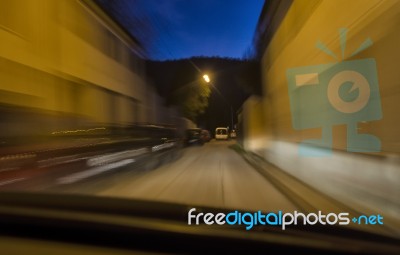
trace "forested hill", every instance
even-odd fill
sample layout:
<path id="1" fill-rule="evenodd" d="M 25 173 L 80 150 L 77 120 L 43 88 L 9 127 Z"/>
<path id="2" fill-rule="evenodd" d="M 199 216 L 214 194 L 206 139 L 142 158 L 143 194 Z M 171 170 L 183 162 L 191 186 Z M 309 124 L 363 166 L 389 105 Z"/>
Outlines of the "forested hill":
<path id="1" fill-rule="evenodd" d="M 199 124 L 208 128 L 212 129 L 214 125 L 222 125 L 227 126 L 231 121 L 230 111 L 226 111 L 231 107 L 235 113 L 250 94 L 261 94 L 259 68 L 259 62 L 229 58 L 211 57 L 194 57 L 189 59 L 172 60 L 164 61 L 147 61 L 147 74 L 160 95 L 166 99 L 167 104 L 172 105 L 178 105 L 181 98 L 175 96 L 176 92 L 184 89 L 197 81 L 200 82 L 204 73 L 208 74 L 211 79 L 211 95 L 209 99 L 209 105 L 203 113 L 194 118 Z"/>

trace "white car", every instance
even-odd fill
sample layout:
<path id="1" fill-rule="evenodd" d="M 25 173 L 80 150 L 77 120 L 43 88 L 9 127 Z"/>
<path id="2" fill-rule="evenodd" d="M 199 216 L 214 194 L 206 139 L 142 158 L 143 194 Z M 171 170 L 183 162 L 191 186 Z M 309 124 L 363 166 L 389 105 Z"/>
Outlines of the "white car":
<path id="1" fill-rule="evenodd" d="M 219 127 L 217 129 L 216 127 L 215 134 L 215 139 L 218 140 L 228 140 L 229 136 L 228 129 L 229 128 Z"/>

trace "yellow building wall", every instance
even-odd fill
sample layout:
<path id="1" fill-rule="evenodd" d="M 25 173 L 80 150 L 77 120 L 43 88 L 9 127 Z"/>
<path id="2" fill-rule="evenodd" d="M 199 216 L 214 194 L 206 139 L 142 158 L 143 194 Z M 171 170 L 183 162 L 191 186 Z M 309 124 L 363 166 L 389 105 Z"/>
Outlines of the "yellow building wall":
<path id="1" fill-rule="evenodd" d="M 292 125 L 286 71 L 292 67 L 310 66 L 336 62 L 333 57 L 316 48 L 316 42 L 321 41 L 342 61 L 370 58 L 375 58 L 377 69 L 381 99 L 383 118 L 379 120 L 358 124 L 358 132 L 372 134 L 380 138 L 382 145 L 382 154 L 400 154 L 400 120 L 398 112 L 400 108 L 400 73 L 398 69 L 398 63 L 400 59 L 400 35 L 398 31 L 400 23 L 400 1 L 392 0 L 348 0 L 323 1 L 297 0 L 293 3 L 263 55 L 262 64 L 264 99 L 264 108 L 272 110 L 264 116 L 269 124 L 266 128 L 269 137 L 275 140 L 297 143 L 305 139 L 320 138 L 322 129 L 295 130 Z M 345 150 L 346 142 L 346 129 L 343 124 L 334 127 L 333 147 L 336 149 Z M 340 28 L 348 28 L 344 59 L 342 57 L 338 32 Z M 350 53 L 354 52 L 368 37 L 373 41 L 372 46 L 350 58 Z"/>
<path id="2" fill-rule="evenodd" d="M 147 103 L 146 94 L 146 85 L 143 72 L 143 60 L 138 57 L 136 46 L 123 35 L 107 20 L 94 9 L 92 1 L 64 0 L 18 0 L 14 1 L 0 0 L 0 104 L 12 105 L 85 116 L 92 121 L 103 123 L 125 124 L 137 121 L 139 106 Z"/>
<path id="3" fill-rule="evenodd" d="M 400 188 L 400 120 L 399 116 L 400 104 L 400 73 L 399 69 L 400 55 L 400 0 L 294 0 L 262 55 L 262 79 L 263 85 L 262 112 L 259 116 L 265 122 L 264 133 L 260 141 L 263 145 L 262 156 L 275 165 L 318 190 L 353 208 L 362 211 L 366 208 L 384 214 L 386 219 L 396 219 L 398 223 L 400 213 L 398 205 Z M 357 126 L 358 133 L 375 135 L 381 142 L 381 152 L 352 153 L 347 151 L 347 129 L 345 124 L 333 125 L 333 149 L 326 155 L 321 156 L 303 155 L 299 154 L 300 142 L 306 139 L 321 139 L 321 128 L 296 130 L 293 126 L 287 75 L 287 71 L 293 68 L 349 61 L 368 58 L 373 58 L 376 64 L 382 113 L 382 118 L 378 120 L 359 122 Z M 340 44 L 339 29 L 348 28 L 345 51 L 343 59 Z M 318 41 L 322 42 L 338 57 L 338 61 L 315 46 Z M 355 51 L 369 37 L 373 43 L 370 47 L 351 57 L 351 53 Z M 318 101 L 320 96 L 326 97 L 326 94 L 316 95 L 311 100 Z M 333 117 L 326 114 L 325 119 L 328 123 Z M 249 108 L 255 115 L 259 110 Z M 316 109 L 323 112 L 327 109 Z M 248 124 L 252 128 L 251 120 Z"/>
<path id="4" fill-rule="evenodd" d="M 263 103 L 260 97 L 252 96 L 246 100 L 242 107 L 242 114 L 243 132 L 243 138 L 244 136 L 243 145 L 245 150 L 257 152 L 261 150 L 266 146 L 265 141 L 265 130 L 266 124 L 263 117 L 264 113 Z"/>

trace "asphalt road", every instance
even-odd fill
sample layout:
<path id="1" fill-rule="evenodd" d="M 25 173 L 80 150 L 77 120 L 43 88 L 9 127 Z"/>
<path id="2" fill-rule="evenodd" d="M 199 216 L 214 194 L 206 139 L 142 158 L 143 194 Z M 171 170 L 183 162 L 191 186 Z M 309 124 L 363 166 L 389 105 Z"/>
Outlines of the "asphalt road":
<path id="1" fill-rule="evenodd" d="M 10 191 L 28 191 L 72 193 L 141 199 L 181 203 L 190 205 L 207 206 L 221 208 L 272 211 L 292 211 L 298 209 L 291 201 L 253 168 L 232 148 L 236 141 L 212 141 L 201 146 L 192 146 L 179 150 L 178 156 L 173 157 L 169 154 L 165 157 L 157 157 L 147 158 L 141 162 L 136 159 L 125 159 L 110 164 L 88 167 L 88 159 L 83 156 L 67 164 L 63 164 L 45 168 L 31 168 L 1 172 L 0 190 Z"/>
<path id="2" fill-rule="evenodd" d="M 249 161 L 256 165 L 252 167 L 234 148 L 236 141 L 212 141 L 201 146 L 193 146 L 178 150 L 169 150 L 156 154 L 144 153 L 142 149 L 129 150 L 112 154 L 114 157 L 123 155 L 128 157 L 109 163 L 97 165 L 90 165 L 94 158 L 81 157 L 68 164 L 49 167 L 4 171 L 0 172 L 0 191 L 34 191 L 56 193 L 70 193 L 101 196 L 117 197 L 185 204 L 191 207 L 209 207 L 255 211 L 278 211 L 291 212 L 296 210 L 303 212 L 315 212 L 319 210 L 327 212 L 349 212 L 353 215 L 358 215 L 362 212 L 371 215 L 375 213 L 364 208 L 352 208 L 322 194 L 278 169 L 266 165 L 267 172 L 257 169 L 268 163 L 255 161 Z M 385 216 L 386 226 L 353 225 L 350 227 L 385 234 L 394 235 L 398 233 L 398 222 Z M 101 158 L 109 157 L 110 154 L 96 155 Z"/>
<path id="3" fill-rule="evenodd" d="M 178 160 L 165 164 L 154 170 L 126 178 L 122 178 L 114 185 L 98 192 L 99 195 L 124 197 L 181 203 L 193 205 L 254 210 L 276 211 L 277 209 L 291 211 L 297 208 L 270 183 L 250 166 L 241 156 L 230 147 L 236 141 L 217 141 L 213 140 L 205 145 L 190 147 L 183 150 L 183 154 Z"/>

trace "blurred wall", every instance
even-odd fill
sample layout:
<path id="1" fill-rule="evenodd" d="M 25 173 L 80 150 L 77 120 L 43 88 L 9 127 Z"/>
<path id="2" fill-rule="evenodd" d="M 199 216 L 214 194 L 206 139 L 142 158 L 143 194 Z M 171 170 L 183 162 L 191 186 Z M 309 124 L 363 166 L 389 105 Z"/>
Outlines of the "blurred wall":
<path id="1" fill-rule="evenodd" d="M 264 121 L 264 113 L 263 102 L 261 98 L 256 96 L 252 96 L 246 100 L 242 107 L 241 113 L 241 117 L 240 121 L 242 124 L 241 128 L 243 133 L 242 132 L 241 136 L 247 138 L 242 141 L 242 145 L 245 150 L 251 150 L 260 153 L 262 153 L 266 146 L 265 141 L 267 140 L 265 132 L 266 123 Z"/>
<path id="2" fill-rule="evenodd" d="M 47 116 L 49 125 L 43 125 L 43 129 L 65 128 L 82 125 L 88 123 L 125 125 L 136 122 L 147 122 L 148 87 L 145 80 L 142 50 L 134 39 L 129 36 L 90 0 L 77 1 L 73 0 L 18 0 L 12 1 L 0 0 L 0 111 L 28 109 Z M 67 122 L 59 122 L 54 116 L 69 118 Z M 22 121 L 16 119 L 23 115 L 15 114 L 16 123 Z"/>
<path id="3" fill-rule="evenodd" d="M 264 10 L 258 25 L 267 24 L 266 29 L 257 37 L 269 39 L 262 51 L 263 99 L 262 97 L 263 112 L 256 107 L 243 107 L 249 110 L 247 127 L 250 141 L 254 139 L 253 133 L 260 128 L 254 121 L 254 113 L 263 119 L 264 126 L 263 135 L 259 135 L 261 141 L 247 143 L 247 148 L 261 155 L 279 167 L 320 190 L 354 207 L 360 206 L 370 208 L 388 215 L 399 218 L 400 212 L 399 198 L 400 194 L 400 120 L 398 112 L 400 108 L 400 74 L 398 70 L 400 37 L 400 1 L 384 0 L 358 0 L 350 1 L 344 0 L 326 1 L 295 0 L 297 1 L 274 1 L 275 5 L 291 3 L 278 26 Z M 316 146 L 316 150 L 328 149 L 328 153 L 319 157 L 299 154 L 300 143 L 307 139 L 319 139 L 322 135 L 322 127 L 295 129 L 288 85 L 288 70 L 293 68 L 333 63 L 331 68 L 336 68 L 345 61 L 371 59 L 375 59 L 382 117 L 359 122 L 355 117 L 355 130 L 360 134 L 372 134 L 380 140 L 381 147 L 378 152 L 364 152 L 356 153 L 348 152 L 348 126 L 345 122 L 332 125 L 333 146 Z M 326 94 L 316 94 L 302 102 L 299 107 L 316 102 L 314 112 L 322 118 L 321 125 L 334 122 L 330 114 L 322 114 L 328 110 L 319 103 Z M 340 28 L 347 28 L 345 48 L 343 54 L 339 34 Z M 351 56 L 368 38 L 373 42 L 370 46 Z M 328 54 L 316 46 L 318 41 L 322 42 L 333 54 Z M 300 114 L 295 116 L 300 122 L 314 117 Z M 245 105 L 255 105 L 251 98 Z M 371 114 L 379 110 L 370 108 Z M 264 144 L 260 151 L 259 144 Z"/>

